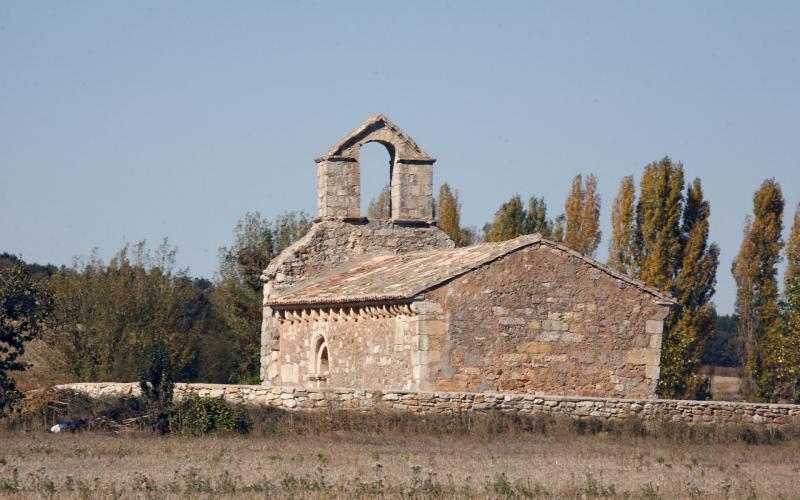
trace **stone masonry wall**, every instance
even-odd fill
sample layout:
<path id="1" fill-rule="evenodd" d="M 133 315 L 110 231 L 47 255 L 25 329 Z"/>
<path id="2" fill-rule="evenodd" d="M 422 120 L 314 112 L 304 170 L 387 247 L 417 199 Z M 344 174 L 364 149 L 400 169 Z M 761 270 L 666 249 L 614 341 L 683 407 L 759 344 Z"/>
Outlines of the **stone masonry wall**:
<path id="1" fill-rule="evenodd" d="M 607 420 L 623 420 L 627 418 L 637 418 L 647 421 L 671 421 L 692 424 L 751 424 L 775 426 L 800 423 L 800 405 L 782 404 L 764 404 L 712 401 L 648 400 L 555 396 L 538 396 L 526 394 L 443 392 L 373 391 L 358 389 L 307 389 L 245 385 L 193 384 L 177 383 L 175 387 L 175 399 L 180 400 L 190 395 L 205 397 L 220 397 L 231 403 L 271 406 L 290 411 L 313 411 L 332 407 L 364 412 L 387 411 L 404 411 L 419 414 L 432 414 L 472 412 L 481 413 L 498 412 L 531 415 L 541 414 L 579 418 L 595 418 Z M 139 395 L 138 383 L 76 383 L 56 386 L 56 390 L 74 390 L 98 398 L 102 397 Z"/>
<path id="2" fill-rule="evenodd" d="M 270 378 L 269 382 L 297 386 L 321 386 L 377 388 L 384 387 L 400 387 L 407 390 L 416 389 L 410 376 L 412 370 L 411 363 L 418 318 L 411 315 L 394 315 L 386 317 L 354 311 L 343 315 L 336 320 L 319 319 L 312 321 L 284 322 L 281 332 L 277 381 Z M 319 339 L 328 346 L 330 368 L 324 380 L 315 380 L 318 371 L 315 348 Z"/>
<path id="3" fill-rule="evenodd" d="M 313 225 L 308 234 L 288 248 L 272 261 L 262 275 L 262 279 L 271 287 L 269 291 L 288 287 L 304 280 L 314 274 L 329 270 L 358 256 L 370 254 L 405 253 L 426 250 L 454 248 L 454 243 L 445 232 L 435 226 L 422 223 L 400 223 L 389 220 L 323 220 Z"/>
<path id="4" fill-rule="evenodd" d="M 337 266 L 361 255 L 384 253 L 401 253 L 425 250 L 453 248 L 454 242 L 438 227 L 426 224 L 407 224 L 384 220 L 359 221 L 325 220 L 314 224 L 307 235 L 288 248 L 272 261 L 263 274 L 265 300 L 275 292 L 298 283 L 318 273 L 331 270 Z M 279 374 L 276 366 L 279 343 L 279 326 L 272 316 L 272 309 L 264 305 L 261 338 L 261 378 L 267 382 L 274 382 Z"/>
<path id="5" fill-rule="evenodd" d="M 654 398 L 658 378 L 663 321 L 669 310 L 650 294 L 600 270 L 573 253 L 543 243 L 525 248 L 454 280 L 425 295 L 426 303 L 439 303 L 440 323 L 431 321 L 428 341 L 431 390 L 490 391 L 644 398 Z"/>

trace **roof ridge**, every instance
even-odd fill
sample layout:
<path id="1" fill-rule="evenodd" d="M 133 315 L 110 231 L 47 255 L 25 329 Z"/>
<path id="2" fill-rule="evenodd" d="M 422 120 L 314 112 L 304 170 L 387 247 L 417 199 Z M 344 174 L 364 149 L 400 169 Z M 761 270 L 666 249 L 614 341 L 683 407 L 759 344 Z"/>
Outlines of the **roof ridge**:
<path id="1" fill-rule="evenodd" d="M 667 292 L 663 292 L 656 288 L 651 286 L 640 280 L 633 278 L 610 267 L 598 261 L 592 257 L 577 251 L 567 246 L 562 243 L 542 238 L 541 242 L 549 246 L 556 248 L 580 259 L 592 266 L 614 277 L 637 287 L 663 300 L 672 304 L 677 304 L 676 300 Z"/>
<path id="2" fill-rule="evenodd" d="M 672 304 L 677 303 L 671 296 L 611 268 L 590 257 L 555 241 L 544 239 L 539 232 L 500 242 L 489 242 L 460 248 L 425 250 L 395 254 L 386 253 L 362 255 L 339 265 L 327 272 L 320 274 L 281 291 L 265 303 L 274 306 L 310 304 L 317 305 L 341 303 L 357 303 L 362 301 L 407 300 L 500 259 L 524 248 L 538 244 L 548 246 L 578 259 L 616 279 L 623 281 L 654 297 L 661 303 Z M 402 279 L 367 293 L 357 290 L 347 290 L 348 282 L 352 282 L 360 274 L 376 273 L 376 266 L 384 265 L 395 266 L 394 273 L 407 273 L 414 270 L 408 268 L 407 264 L 419 260 L 420 271 L 417 276 L 410 277 L 401 274 Z M 436 270 L 426 274 L 424 259 L 440 255 L 446 262 Z M 330 280 L 328 287 L 344 287 L 333 295 L 324 286 Z M 316 296 L 313 288 L 318 285 L 322 286 L 322 296 Z M 306 291 L 306 297 L 293 297 L 291 295 Z M 459 254 L 463 254 L 464 262 L 458 260 Z M 342 274 L 338 284 L 334 279 Z M 494 249 L 482 253 L 480 249 Z"/>

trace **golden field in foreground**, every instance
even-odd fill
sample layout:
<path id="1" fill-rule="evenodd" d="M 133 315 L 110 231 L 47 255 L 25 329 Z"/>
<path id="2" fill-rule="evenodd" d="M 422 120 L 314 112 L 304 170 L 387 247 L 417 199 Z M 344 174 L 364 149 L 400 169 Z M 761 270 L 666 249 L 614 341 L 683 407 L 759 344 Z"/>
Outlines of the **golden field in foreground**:
<path id="1" fill-rule="evenodd" d="M 90 432 L 58 434 L 7 431 L 0 433 L 0 494 L 18 497 L 187 497 L 235 496 L 240 497 L 421 497 L 650 498 L 796 498 L 800 456 L 800 442 L 794 440 L 772 444 L 720 443 L 690 444 L 660 439 L 601 435 L 519 435 L 467 436 L 383 435 L 342 432 L 297 436 L 260 436 L 160 437 L 151 433 L 126 433 L 118 435 Z"/>

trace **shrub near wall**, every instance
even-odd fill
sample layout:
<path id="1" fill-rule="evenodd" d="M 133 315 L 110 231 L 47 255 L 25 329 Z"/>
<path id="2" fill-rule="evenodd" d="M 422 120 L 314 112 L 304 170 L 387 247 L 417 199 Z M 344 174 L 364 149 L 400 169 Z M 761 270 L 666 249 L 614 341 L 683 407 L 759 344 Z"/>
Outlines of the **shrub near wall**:
<path id="1" fill-rule="evenodd" d="M 220 432 L 226 432 L 247 433 L 253 425 L 241 406 L 228 403 L 222 398 L 210 398 L 193 395 L 180 403 L 174 411 L 170 418 L 170 431 L 177 432 L 194 436 Z"/>

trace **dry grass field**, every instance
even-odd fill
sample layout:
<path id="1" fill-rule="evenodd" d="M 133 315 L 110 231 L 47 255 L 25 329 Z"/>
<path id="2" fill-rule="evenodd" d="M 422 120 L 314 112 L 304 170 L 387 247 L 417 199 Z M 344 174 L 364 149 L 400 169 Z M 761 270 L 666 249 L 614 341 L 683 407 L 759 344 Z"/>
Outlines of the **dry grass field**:
<path id="1" fill-rule="evenodd" d="M 34 498 L 53 496 L 70 498 L 117 497 L 161 498 L 168 497 L 282 497 L 317 498 L 374 496 L 416 498 L 438 497 L 631 498 L 797 498 L 799 494 L 800 442 L 793 440 L 772 444 L 751 445 L 743 442 L 688 444 L 647 437 L 577 434 L 550 435 L 528 434 L 444 436 L 332 432 L 319 435 L 161 437 L 151 433 L 125 433 L 118 435 L 95 432 L 58 434 L 0 431 L 0 494 Z"/>

